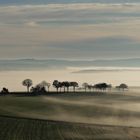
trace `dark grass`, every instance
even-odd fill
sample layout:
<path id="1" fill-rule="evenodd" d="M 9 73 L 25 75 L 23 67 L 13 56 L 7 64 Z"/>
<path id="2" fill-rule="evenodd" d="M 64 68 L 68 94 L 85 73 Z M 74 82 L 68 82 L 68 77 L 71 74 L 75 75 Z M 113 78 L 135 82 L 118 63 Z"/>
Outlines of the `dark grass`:
<path id="1" fill-rule="evenodd" d="M 118 105 L 123 102 L 136 102 L 134 98 L 130 101 L 132 97 L 120 95 L 111 94 L 103 93 L 102 94 L 98 93 L 61 93 L 61 94 L 52 92 L 54 93 L 35 95 L 37 94 L 23 93 L 10 93 L 9 95 L 3 96 L 0 97 L 0 115 L 21 116 L 27 116 L 35 118 L 47 118 L 47 119 L 52 117 L 56 119 L 57 119 L 57 114 L 60 121 L 61 117 L 61 114 L 77 117 L 82 118 L 80 117 L 89 118 L 98 118 L 103 119 L 109 117 L 114 117 L 117 119 L 125 120 L 130 119 L 136 118 L 136 119 L 140 118 L 140 112 L 121 109 L 115 109 L 111 106 L 114 102 L 118 102 Z M 73 101 L 78 102 L 84 101 L 87 99 L 91 99 L 91 103 L 96 101 L 98 104 L 89 105 L 87 104 L 82 105 L 82 104 L 69 103 L 69 102 Z M 60 100 L 65 101 L 65 102 L 59 102 L 51 100 L 47 100 L 49 97 Z M 111 105 L 107 107 L 103 105 L 99 106 L 101 104 L 107 104 Z M 137 104 L 140 100 L 140 97 L 134 97 L 137 98 Z M 98 99 L 98 101 L 95 100 Z"/>
<path id="2" fill-rule="evenodd" d="M 46 120 L 34 119 L 20 118 L 16 117 L 0 116 L 0 139 L 3 140 L 136 140 L 140 139 L 140 137 L 138 133 L 140 130 L 139 128 L 131 127 L 123 127 L 100 125 L 95 125 L 80 123 L 74 123 L 59 121 Z"/>

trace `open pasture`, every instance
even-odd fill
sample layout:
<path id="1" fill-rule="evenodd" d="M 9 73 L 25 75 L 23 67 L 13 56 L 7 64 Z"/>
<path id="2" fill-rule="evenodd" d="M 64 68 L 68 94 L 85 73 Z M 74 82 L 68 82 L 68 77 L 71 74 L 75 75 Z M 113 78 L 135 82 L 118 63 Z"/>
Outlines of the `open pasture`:
<path id="1" fill-rule="evenodd" d="M 54 94 L 35 96 L 26 96 L 23 94 L 19 95 L 15 94 L 12 95 L 0 96 L 0 137 L 3 140 L 43 140 L 47 139 L 52 140 L 56 139 L 59 140 L 82 140 L 101 139 L 106 140 L 115 139 L 120 140 L 131 139 L 140 139 L 140 119 L 140 97 L 138 93 L 131 93 L 126 93 L 74 93 L 58 94 Z"/>
<path id="2" fill-rule="evenodd" d="M 126 140 L 124 139 L 131 140 L 136 140 L 140 139 L 139 134 L 140 129 L 139 128 L 127 127 L 118 127 L 112 126 L 98 125 L 94 125 L 79 123 L 74 123 L 55 121 L 47 121 L 34 119 L 16 118 L 11 118 L 4 116 L 6 117 L 0 117 L 0 139 L 5 140 L 55 140 L 115 140 Z"/>

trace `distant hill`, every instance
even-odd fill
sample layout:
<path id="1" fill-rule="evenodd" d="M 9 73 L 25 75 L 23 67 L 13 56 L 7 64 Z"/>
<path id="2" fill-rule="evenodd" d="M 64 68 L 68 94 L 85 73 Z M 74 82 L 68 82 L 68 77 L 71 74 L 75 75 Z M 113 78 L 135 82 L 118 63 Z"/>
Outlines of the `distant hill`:
<path id="1" fill-rule="evenodd" d="M 7 60 L 0 60 L 0 70 L 3 71 L 20 70 L 41 70 L 54 69 L 58 68 L 59 69 L 63 69 L 69 67 L 133 67 L 140 67 L 140 58 L 131 58 L 127 59 L 113 59 L 115 60 L 108 59 L 102 60 L 104 59 L 92 60 L 65 60 L 49 59 L 45 60 L 33 59 L 25 59 Z"/>

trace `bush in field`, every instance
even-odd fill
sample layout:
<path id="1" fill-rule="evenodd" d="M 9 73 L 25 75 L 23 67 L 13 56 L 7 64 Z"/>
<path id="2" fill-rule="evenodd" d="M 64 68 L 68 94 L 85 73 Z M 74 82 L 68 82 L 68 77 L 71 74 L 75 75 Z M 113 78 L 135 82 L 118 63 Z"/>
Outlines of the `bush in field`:
<path id="1" fill-rule="evenodd" d="M 29 92 L 29 88 L 31 87 L 33 83 L 31 79 L 25 79 L 22 83 L 22 85 L 27 87 L 27 92 Z"/>

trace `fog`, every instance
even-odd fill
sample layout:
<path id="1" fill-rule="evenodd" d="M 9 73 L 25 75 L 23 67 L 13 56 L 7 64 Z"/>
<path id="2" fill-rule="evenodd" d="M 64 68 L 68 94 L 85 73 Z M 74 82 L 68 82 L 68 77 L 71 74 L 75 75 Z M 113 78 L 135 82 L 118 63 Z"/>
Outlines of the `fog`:
<path id="1" fill-rule="evenodd" d="M 0 111 L 2 115 L 19 116 L 17 117 L 35 118 L 40 119 L 61 121 L 72 122 L 87 123 L 91 124 L 112 125 L 127 126 L 132 127 L 137 126 L 135 127 L 140 127 L 140 93 L 138 92 L 131 91 L 125 92 L 115 92 L 111 91 L 113 92 L 101 93 L 76 93 L 54 94 L 50 94 L 46 96 L 35 96 L 31 97 L 25 96 L 26 97 L 16 96 L 9 96 L 1 97 L 0 100 Z"/>
<path id="2" fill-rule="evenodd" d="M 52 97 L 44 97 L 44 100 L 48 103 L 52 103 L 56 105 L 56 106 L 54 113 L 56 110 L 56 115 L 52 115 L 48 116 L 49 119 L 62 120 L 62 121 L 79 122 L 99 124 L 117 125 L 126 126 L 136 126 L 140 127 L 140 119 L 139 121 L 140 113 L 140 105 L 139 100 L 140 102 L 140 97 L 130 96 L 126 94 L 124 97 L 122 95 L 118 94 L 117 96 L 108 94 L 108 95 L 99 96 L 85 95 L 82 98 L 80 95 L 76 97 L 73 96 L 75 95 L 71 95 Z M 136 100 L 137 97 L 137 102 Z"/>
<path id="3" fill-rule="evenodd" d="M 26 109 L 25 106 L 21 103 L 24 102 L 25 98 L 23 99 L 18 97 L 21 101 L 20 106 L 12 106 L 13 103 L 11 103 L 9 111 L 12 113 L 14 112 L 17 115 L 23 117 L 45 119 L 70 122 L 90 123 L 91 124 L 112 125 L 127 126 L 136 127 L 140 127 L 140 95 L 138 96 L 133 96 L 133 92 L 131 96 L 130 97 L 129 93 L 125 93 L 125 95 L 122 95 L 122 93 L 109 93 L 102 95 L 96 95 L 92 93 L 78 94 L 68 93 L 70 94 L 63 94 L 44 96 L 38 97 L 34 100 L 31 99 L 31 104 L 29 98 L 26 102 Z"/>

